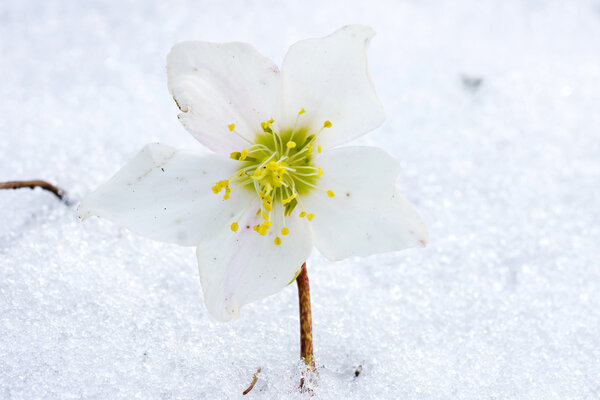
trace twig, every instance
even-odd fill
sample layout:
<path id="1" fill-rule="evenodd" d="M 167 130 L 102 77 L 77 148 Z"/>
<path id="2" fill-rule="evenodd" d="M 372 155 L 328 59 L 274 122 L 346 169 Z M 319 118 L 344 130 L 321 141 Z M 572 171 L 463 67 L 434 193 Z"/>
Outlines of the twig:
<path id="1" fill-rule="evenodd" d="M 64 194 L 63 190 L 45 181 L 41 180 L 30 180 L 28 181 L 18 181 L 0 182 L 0 189 L 11 189 L 28 188 L 33 189 L 39 187 L 54 194 L 56 197 L 65 202 Z"/>
<path id="2" fill-rule="evenodd" d="M 247 389 L 241 394 L 246 395 L 252 390 L 256 383 L 258 379 L 257 375 L 261 372 L 261 368 L 259 367 L 254 375 L 251 383 Z"/>

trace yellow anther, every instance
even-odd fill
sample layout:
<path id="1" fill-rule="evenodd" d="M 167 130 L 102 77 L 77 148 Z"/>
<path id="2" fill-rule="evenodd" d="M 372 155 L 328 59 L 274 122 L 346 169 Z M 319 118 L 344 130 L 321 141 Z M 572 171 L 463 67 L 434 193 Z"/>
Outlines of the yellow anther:
<path id="1" fill-rule="evenodd" d="M 304 217 L 308 214 L 304 211 L 302 211 L 299 215 L 300 218 Z"/>
<path id="2" fill-rule="evenodd" d="M 296 198 L 297 194 L 298 193 L 293 193 L 291 196 L 286 199 L 282 200 L 283 205 L 284 204 L 287 204 L 291 202 L 292 200 Z"/>
<path id="3" fill-rule="evenodd" d="M 272 223 L 269 221 L 265 221 L 264 223 L 260 225 L 256 225 L 254 228 L 254 230 L 258 232 L 260 235 L 265 236 L 267 232 L 268 229 L 270 229 Z"/>
<path id="4" fill-rule="evenodd" d="M 248 153 L 248 149 L 244 149 L 244 151 L 243 149 L 240 155 L 239 160 L 240 161 L 242 161 L 246 159 Z"/>
<path id="5" fill-rule="evenodd" d="M 241 170 L 238 172 L 238 176 L 241 177 L 245 175 L 245 171 L 244 170 Z"/>
<path id="6" fill-rule="evenodd" d="M 230 154 L 230 158 L 235 160 L 239 160 L 239 159 L 241 155 L 241 153 L 239 152 L 233 152 Z"/>
<path id="7" fill-rule="evenodd" d="M 213 193 L 218 193 L 224 188 L 226 188 L 226 195 L 232 191 L 229 188 L 229 181 L 227 180 L 222 180 L 217 182 L 216 182 L 214 186 L 212 188 Z"/>
<path id="8" fill-rule="evenodd" d="M 264 200 L 270 203 L 272 203 L 273 199 L 272 198 L 269 194 L 265 194 L 263 197 Z"/>
<path id="9" fill-rule="evenodd" d="M 261 122 L 261 127 L 265 132 L 268 128 L 269 129 L 273 122 L 275 122 L 274 119 L 271 118 L 269 121 Z"/>
<path id="10" fill-rule="evenodd" d="M 320 168 L 318 168 L 318 172 L 317 177 L 321 177 L 323 174 L 323 170 Z"/>
<path id="11" fill-rule="evenodd" d="M 279 164 L 277 162 L 273 161 L 272 161 L 267 164 L 267 168 L 272 171 L 274 171 L 278 169 L 279 168 Z"/>
<path id="12" fill-rule="evenodd" d="M 234 131 L 235 127 L 235 124 L 231 123 L 233 124 L 230 124 L 229 123 L 228 128 L 230 131 Z"/>
<path id="13" fill-rule="evenodd" d="M 318 153 L 321 153 L 322 152 L 322 148 L 321 145 L 318 145 Z"/>
<path id="14" fill-rule="evenodd" d="M 327 190 L 327 192 L 326 192 L 329 197 L 332 198 L 335 196 L 334 192 L 331 190 Z"/>
<path id="15" fill-rule="evenodd" d="M 298 115 L 301 115 L 305 113 L 306 112 L 304 108 L 300 108 L 302 109 L 298 112 Z"/>
<path id="16" fill-rule="evenodd" d="M 270 203 L 266 202 L 263 203 L 263 209 L 264 207 L 267 211 L 271 211 L 272 209 L 272 207 Z"/>
<path id="17" fill-rule="evenodd" d="M 283 227 L 281 230 L 281 234 L 284 235 L 285 235 L 289 234 L 289 229 L 287 227 Z"/>
<path id="18" fill-rule="evenodd" d="M 310 222 L 314 217 L 314 213 L 309 213 L 311 214 L 307 214 L 307 218 Z"/>
<path id="19" fill-rule="evenodd" d="M 323 127 L 324 128 L 328 128 L 332 127 L 332 123 L 328 120 L 324 122 Z"/>
<path id="20" fill-rule="evenodd" d="M 312 151 L 313 150 L 313 146 L 311 145 L 307 145 L 307 147 L 308 151 Z"/>
<path id="21" fill-rule="evenodd" d="M 232 223 L 230 227 L 233 232 L 236 232 L 238 230 L 239 226 L 237 222 L 233 222 L 235 223 Z"/>
<path id="22" fill-rule="evenodd" d="M 228 185 L 227 185 L 225 189 L 226 191 L 225 195 L 223 197 L 224 200 L 226 200 L 230 198 L 229 194 L 231 193 L 231 190 Z"/>
<path id="23" fill-rule="evenodd" d="M 262 218 L 267 221 L 269 220 L 269 216 L 264 212 L 262 212 Z"/>
<path id="24" fill-rule="evenodd" d="M 281 239 L 281 238 L 277 236 L 278 237 L 275 237 L 274 241 L 275 245 L 281 245 L 282 240 Z"/>
<path id="25" fill-rule="evenodd" d="M 286 145 L 287 147 L 287 148 L 291 149 L 296 147 L 296 143 L 293 141 L 289 141 L 289 143 L 288 141 Z"/>
<path id="26" fill-rule="evenodd" d="M 261 169 L 256 169 L 253 174 L 254 177 L 256 177 L 260 176 L 262 172 Z"/>

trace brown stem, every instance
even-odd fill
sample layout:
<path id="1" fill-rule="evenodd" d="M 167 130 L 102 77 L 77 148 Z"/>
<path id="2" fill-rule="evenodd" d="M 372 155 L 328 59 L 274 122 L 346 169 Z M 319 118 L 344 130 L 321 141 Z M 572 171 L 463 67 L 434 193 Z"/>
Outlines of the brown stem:
<path id="1" fill-rule="evenodd" d="M 251 383 L 247 389 L 241 394 L 246 395 L 252 390 L 256 383 L 258 379 L 258 375 L 261 371 L 261 370 L 260 366 L 257 371 L 254 375 Z"/>
<path id="2" fill-rule="evenodd" d="M 298 288 L 299 300 L 300 324 L 300 332 L 301 356 L 308 367 L 308 369 L 314 371 L 316 370 L 313 352 L 312 323 L 310 297 L 310 292 L 309 283 L 306 266 L 306 262 L 302 266 L 301 271 L 296 280 Z"/>
<path id="3" fill-rule="evenodd" d="M 18 181 L 0 182 L 0 189 L 11 189 L 28 188 L 33 189 L 39 187 L 52 193 L 57 197 L 62 200 L 64 200 L 64 192 L 59 188 L 45 181 L 41 180 L 31 180 L 27 181 Z"/>

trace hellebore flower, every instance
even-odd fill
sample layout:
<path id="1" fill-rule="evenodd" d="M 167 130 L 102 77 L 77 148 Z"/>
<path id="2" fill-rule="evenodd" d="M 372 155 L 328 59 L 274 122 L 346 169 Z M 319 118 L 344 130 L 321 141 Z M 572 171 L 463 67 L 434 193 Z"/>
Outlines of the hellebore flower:
<path id="1" fill-rule="evenodd" d="M 215 153 L 208 155 L 197 155 L 160 144 L 149 144 L 110 179 L 82 202 L 78 210 L 82 219 L 95 215 L 109 219 L 147 237 L 186 246 L 197 246 L 197 256 L 206 307 L 215 318 L 225 322 L 238 315 L 241 306 L 277 292 L 294 280 L 315 245 L 327 259 L 333 260 L 423 246 L 427 239 L 426 228 L 414 208 L 394 187 L 400 169 L 397 161 L 381 149 L 373 147 L 336 147 L 378 127 L 384 121 L 384 112 L 373 87 L 367 68 L 366 47 L 374 33 L 369 27 L 352 25 L 344 27 L 326 38 L 302 40 L 289 49 L 281 69 L 247 43 L 182 42 L 174 46 L 167 59 L 168 87 L 180 111 L 179 120 L 195 138 Z"/>

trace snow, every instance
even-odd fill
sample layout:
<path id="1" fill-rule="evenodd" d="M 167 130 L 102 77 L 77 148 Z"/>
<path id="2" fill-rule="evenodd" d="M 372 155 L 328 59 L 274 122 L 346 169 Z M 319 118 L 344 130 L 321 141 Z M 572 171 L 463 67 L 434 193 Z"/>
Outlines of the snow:
<path id="1" fill-rule="evenodd" d="M 428 248 L 330 263 L 316 253 L 309 262 L 313 307 L 313 327 L 319 376 L 314 399 L 595 399 L 600 397 L 600 265 L 597 254 L 600 237 L 600 48 L 600 2 L 594 1 L 414 2 L 410 1 L 336 2 L 150 2 L 125 0 L 110 2 L 4 1 L 0 5 L 0 180 L 43 178 L 64 187 L 74 204 L 111 175 L 145 144 L 153 141 L 206 152 L 178 123 L 176 106 L 166 90 L 165 58 L 170 46 L 181 40 L 248 41 L 280 63 L 288 46 L 300 38 L 325 36 L 344 24 L 358 22 L 372 26 L 377 33 L 370 48 L 370 71 L 388 116 L 384 126 L 357 142 L 382 146 L 401 160 L 403 173 L 398 186 L 420 211 L 431 232 Z M 248 399 L 311 398 L 297 391 L 300 373 L 296 285 L 242 309 L 241 318 L 225 325 L 212 320 L 204 308 L 193 249 L 156 243 L 100 219 L 78 222 L 74 209 L 45 192 L 24 190 L 0 192 L 0 399 L 204 399 L 239 398 L 259 366 L 263 369 Z"/>

